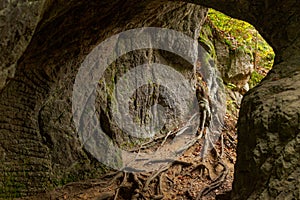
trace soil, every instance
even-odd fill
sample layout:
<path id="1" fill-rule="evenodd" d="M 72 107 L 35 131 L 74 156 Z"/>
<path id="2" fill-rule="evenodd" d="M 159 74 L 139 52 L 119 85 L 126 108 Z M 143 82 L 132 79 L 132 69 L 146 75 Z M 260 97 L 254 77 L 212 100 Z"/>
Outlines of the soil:
<path id="1" fill-rule="evenodd" d="M 84 200 L 88 199 L 97 200 L 126 200 L 130 199 L 135 200 L 149 199 L 178 200 L 195 199 L 210 200 L 219 199 L 223 200 L 230 199 L 230 192 L 232 188 L 234 165 L 236 158 L 236 146 L 237 142 L 236 131 L 236 118 L 232 116 L 226 115 L 225 122 L 225 126 L 223 132 L 223 142 L 219 141 L 215 144 L 215 148 L 212 149 L 204 159 L 199 156 L 204 140 L 203 138 L 199 139 L 196 143 L 186 150 L 179 159 L 165 167 L 150 173 L 142 172 L 136 173 L 132 173 L 116 171 L 111 171 L 99 178 L 77 182 L 70 183 L 64 186 L 37 196 L 29 197 L 23 199 L 38 200 L 42 199 L 69 200 Z M 223 147 L 223 154 L 221 153 Z"/>

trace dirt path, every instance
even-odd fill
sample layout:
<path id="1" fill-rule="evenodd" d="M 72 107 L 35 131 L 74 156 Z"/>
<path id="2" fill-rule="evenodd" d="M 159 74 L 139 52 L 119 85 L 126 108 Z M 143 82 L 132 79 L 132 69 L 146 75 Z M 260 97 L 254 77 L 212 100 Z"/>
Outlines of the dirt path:
<path id="1" fill-rule="evenodd" d="M 226 193 L 231 190 L 233 178 L 234 165 L 236 157 L 236 130 L 235 128 L 236 120 L 227 115 L 225 121 L 225 127 L 223 133 L 223 146 L 220 141 L 216 143 L 215 148 L 211 150 L 205 158 L 201 158 L 199 155 L 204 142 L 203 138 L 198 141 L 192 146 L 176 161 L 160 169 L 150 173 L 143 172 L 139 173 L 129 173 L 113 171 L 100 178 L 86 181 L 70 183 L 53 191 L 33 197 L 27 198 L 32 200 L 49 199 L 63 200 L 67 199 L 78 200 L 90 199 L 95 200 L 114 199 L 112 200 L 145 199 L 154 199 L 175 200 L 196 199 L 211 200 L 216 199 L 217 195 Z M 223 155 L 220 156 L 223 147 Z M 226 199 L 224 196 L 218 199 Z"/>

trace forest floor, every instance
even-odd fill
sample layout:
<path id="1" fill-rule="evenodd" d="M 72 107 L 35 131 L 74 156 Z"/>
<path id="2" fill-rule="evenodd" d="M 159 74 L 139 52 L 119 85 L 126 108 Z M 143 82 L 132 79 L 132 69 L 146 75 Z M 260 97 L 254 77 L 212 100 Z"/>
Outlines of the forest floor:
<path id="1" fill-rule="evenodd" d="M 112 171 L 97 179 L 89 180 L 78 182 L 70 183 L 62 187 L 38 196 L 27 198 L 33 200 L 47 199 L 64 200 L 68 199 L 77 200 L 84 200 L 88 199 L 97 200 L 116 200 L 143 199 L 147 200 L 153 199 L 174 200 L 197 199 L 208 200 L 219 199 L 224 200 L 229 199 L 229 193 L 232 188 L 234 165 L 236 158 L 236 146 L 237 142 L 236 129 L 236 118 L 230 115 L 226 115 L 225 122 L 225 126 L 223 132 L 223 142 L 220 141 L 215 144 L 215 148 L 210 151 L 204 159 L 199 156 L 205 139 L 200 139 L 184 152 L 179 159 L 167 166 L 159 170 L 149 173 L 144 172 L 132 173 L 116 171 Z"/>

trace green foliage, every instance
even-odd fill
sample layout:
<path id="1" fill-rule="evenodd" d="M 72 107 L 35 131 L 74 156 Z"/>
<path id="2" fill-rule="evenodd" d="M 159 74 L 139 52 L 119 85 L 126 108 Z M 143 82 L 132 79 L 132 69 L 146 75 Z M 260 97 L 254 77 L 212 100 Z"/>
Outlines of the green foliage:
<path id="1" fill-rule="evenodd" d="M 234 49 L 240 48 L 248 50 L 245 52 L 249 54 L 253 57 L 253 62 L 254 66 L 257 71 L 252 74 L 250 87 L 252 87 L 259 82 L 265 74 L 264 72 L 271 69 L 275 55 L 272 48 L 267 43 L 253 26 L 246 22 L 232 18 L 222 13 L 212 9 L 210 9 L 208 14 L 208 18 L 212 24 L 218 32 L 220 36 L 224 41 L 224 43 Z"/>
<path id="2" fill-rule="evenodd" d="M 261 82 L 261 81 L 264 77 L 264 76 L 256 71 L 253 71 L 251 75 L 251 77 L 248 83 L 249 83 L 249 87 L 252 88 L 257 85 L 257 84 Z"/>
<path id="3" fill-rule="evenodd" d="M 231 45 L 232 48 L 236 48 L 240 46 L 246 46 L 252 50 L 255 49 L 256 37 L 257 32 L 253 26 L 246 22 L 240 20 L 234 19 L 224 14 L 219 12 L 212 9 L 210 9 L 208 15 L 209 19 L 222 35 L 226 43 Z M 262 39 L 261 36 L 257 39 Z"/>
<path id="4" fill-rule="evenodd" d="M 228 83 L 226 86 L 227 88 L 232 90 L 236 89 L 236 85 L 231 83 Z"/>
<path id="5" fill-rule="evenodd" d="M 215 48 L 213 42 L 213 36 L 211 28 L 209 25 L 210 24 L 205 23 L 202 28 L 201 33 L 200 31 L 199 41 L 204 47 L 208 52 L 210 56 L 214 59 L 216 59 L 216 55 Z"/>

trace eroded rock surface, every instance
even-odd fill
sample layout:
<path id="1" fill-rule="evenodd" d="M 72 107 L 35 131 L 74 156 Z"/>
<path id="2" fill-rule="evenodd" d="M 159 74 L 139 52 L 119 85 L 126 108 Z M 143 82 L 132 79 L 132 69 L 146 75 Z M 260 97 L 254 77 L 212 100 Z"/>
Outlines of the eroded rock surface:
<path id="1" fill-rule="evenodd" d="M 34 0 L 32 1 L 20 1 L 16 0 L 12 1 L 6 0 L 0 1 L 0 53 L 0 91 L 6 83 L 8 78 L 12 78 L 14 75 L 17 61 L 25 50 L 30 41 L 35 29 L 39 19 L 40 9 L 43 1 Z"/>
<path id="2" fill-rule="evenodd" d="M 249 92 L 245 97 L 242 104 L 241 115 L 239 119 L 239 138 L 238 149 L 239 151 L 235 177 L 236 184 L 234 190 L 236 200 L 247 196 L 247 199 L 298 199 L 300 195 L 300 170 L 300 153 L 299 109 L 300 91 L 300 66 L 297 60 L 293 61 L 283 62 L 275 66 L 262 83 Z"/>
<path id="3" fill-rule="evenodd" d="M 25 11 L 19 8 L 20 2 L 15 2 L 13 9 L 8 11 L 17 13 L 16 18 L 5 24 L 6 30 L 0 34 L 8 34 L 0 41 L 9 48 L 1 59 L 5 61 L 2 73 L 12 65 L 15 70 L 13 78 L 8 80 L 5 74 L 0 95 L 0 158 L 1 162 L 0 187 L 0 197 L 12 197 L 32 195 L 71 181 L 96 176 L 104 171 L 104 167 L 83 148 L 73 124 L 72 111 L 72 93 L 73 85 L 77 71 L 85 57 L 98 43 L 115 34 L 129 29 L 150 26 L 168 28 L 183 32 L 193 38 L 197 38 L 206 10 L 199 6 L 180 2 L 142 1 L 46 1 L 41 5 L 37 2 L 26 1 Z M 142 51 L 138 54 L 129 56 L 134 59 L 142 61 L 153 55 L 153 60 L 165 62 L 163 57 L 160 53 L 149 55 Z M 37 6 L 42 6 L 40 20 L 36 26 L 38 15 L 34 12 L 27 15 L 27 11 L 31 9 L 35 11 Z M 15 49 L 8 59 L 4 56 Z M 12 26 L 8 23 L 20 23 L 20 26 Z M 112 78 L 117 71 L 112 67 Z M 4 11 L 8 5 L 6 2 L 3 7 Z M 19 34 L 21 38 L 15 37 L 15 33 Z M 26 16 L 21 20 L 18 16 Z M 102 117 L 109 116 L 106 112 Z M 102 96 L 105 102 L 106 96 Z M 30 38 L 34 31 L 34 36 Z M 7 36 L 11 40 L 6 40 Z"/>
<path id="4" fill-rule="evenodd" d="M 248 82 L 253 71 L 254 70 L 252 61 L 251 54 L 247 54 L 245 50 L 237 48 L 238 49 L 231 49 L 223 43 L 216 41 L 215 45 L 217 57 L 219 62 L 218 62 L 220 66 L 219 69 L 223 78 L 224 82 L 230 84 L 228 83 L 234 84 L 237 88 L 238 89 L 242 89 Z"/>
<path id="5" fill-rule="evenodd" d="M 166 27 L 185 32 L 195 38 L 205 9 L 179 2 L 143 1 L 54 1 L 46 0 L 38 26 L 37 27 L 37 9 L 40 5 L 34 1 L 8 1 L 1 1 L 0 25 L 1 29 L 1 51 L 8 59 L 1 57 L 1 76 L 5 78 L 0 84 L 0 158 L 1 162 L 0 197 L 23 196 L 38 193 L 50 187 L 66 183 L 75 179 L 86 178 L 85 174 L 95 175 L 103 170 L 89 154 L 83 150 L 72 125 L 71 102 L 71 93 L 76 71 L 85 57 L 95 45 L 112 35 L 128 29 L 146 26 Z M 195 0 L 190 2 L 211 6 L 230 15 L 253 23 L 274 49 L 276 56 L 274 68 L 260 85 L 247 94 L 243 102 L 239 123 L 239 140 L 237 165 L 232 199 L 264 199 L 299 198 L 299 104 L 299 78 L 300 48 L 299 23 L 300 3 L 295 0 L 282 1 L 246 0 L 237 1 L 233 0 L 224 1 L 214 0 Z M 6 16 L 18 16 L 10 20 L 18 25 L 12 27 L 4 13 L 10 13 Z M 23 9 L 26 15 L 11 14 Z M 35 34 L 30 40 L 33 30 Z M 34 12 L 28 13 L 31 8 Z"/>
<path id="6" fill-rule="evenodd" d="M 248 82 L 253 71 L 254 70 L 253 65 L 252 53 L 250 51 L 240 47 L 239 48 L 235 48 L 225 43 L 223 36 L 220 33 L 209 20 L 206 20 L 201 30 L 199 39 L 204 48 L 206 49 L 215 60 L 217 64 L 217 67 L 223 80 L 225 84 L 234 84 L 236 88 L 234 89 L 242 91 L 242 88 L 246 88 L 250 86 L 248 86 Z"/>
<path id="7" fill-rule="evenodd" d="M 238 125 L 238 143 L 236 168 L 233 186 L 232 199 L 299 199 L 300 184 L 299 173 L 300 168 L 299 163 L 299 117 L 300 113 L 299 104 L 299 92 L 300 40 L 299 30 L 300 20 L 300 5 L 298 1 L 292 0 L 283 2 L 279 1 L 253 1 L 245 0 L 239 1 L 231 0 L 227 1 L 209 0 L 204 0 L 200 1 L 192 1 L 221 11 L 231 16 L 247 21 L 255 26 L 266 40 L 273 48 L 276 55 L 273 68 L 259 86 L 252 89 L 244 98 L 240 113 Z"/>

